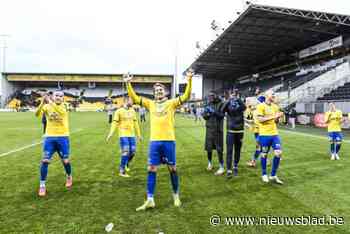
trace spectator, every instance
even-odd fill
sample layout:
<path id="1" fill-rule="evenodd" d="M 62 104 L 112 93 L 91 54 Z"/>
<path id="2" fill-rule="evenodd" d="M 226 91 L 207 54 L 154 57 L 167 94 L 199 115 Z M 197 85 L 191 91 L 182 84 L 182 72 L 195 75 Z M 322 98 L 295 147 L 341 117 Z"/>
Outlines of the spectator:
<path id="1" fill-rule="evenodd" d="M 295 129 L 295 122 L 297 117 L 297 113 L 295 109 L 292 107 L 289 112 L 289 117 L 288 121 L 291 126 L 292 129 Z"/>

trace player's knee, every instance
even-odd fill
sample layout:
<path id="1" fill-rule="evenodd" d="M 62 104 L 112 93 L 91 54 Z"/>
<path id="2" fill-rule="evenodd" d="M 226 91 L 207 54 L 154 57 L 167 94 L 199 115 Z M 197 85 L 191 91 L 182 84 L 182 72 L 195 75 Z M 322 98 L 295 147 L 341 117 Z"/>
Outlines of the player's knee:
<path id="1" fill-rule="evenodd" d="M 168 165 L 169 172 L 172 173 L 176 173 L 177 170 L 175 165 Z"/>
<path id="2" fill-rule="evenodd" d="M 151 166 L 148 166 L 148 171 L 152 172 L 156 172 L 157 170 L 157 166 L 153 165 L 149 165 Z"/>
<path id="3" fill-rule="evenodd" d="M 128 156 L 129 155 L 129 151 L 127 150 L 123 150 L 122 152 L 122 156 Z"/>
<path id="4" fill-rule="evenodd" d="M 64 159 L 62 160 L 63 164 L 69 164 L 70 163 L 69 159 Z"/>
<path id="5" fill-rule="evenodd" d="M 261 150 L 261 146 L 258 144 L 256 144 L 256 150 L 260 150 L 259 151 Z"/>
<path id="6" fill-rule="evenodd" d="M 42 159 L 41 162 L 43 164 L 49 164 L 50 162 L 50 160 L 48 159 Z"/>
<path id="7" fill-rule="evenodd" d="M 280 157 L 282 156 L 282 150 L 276 150 L 274 151 L 275 155 L 275 156 Z"/>

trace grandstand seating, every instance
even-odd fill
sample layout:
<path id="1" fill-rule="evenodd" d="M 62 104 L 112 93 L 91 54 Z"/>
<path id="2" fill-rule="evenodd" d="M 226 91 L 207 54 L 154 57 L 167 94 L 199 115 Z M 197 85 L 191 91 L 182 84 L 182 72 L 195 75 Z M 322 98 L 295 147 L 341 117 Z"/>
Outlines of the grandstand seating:
<path id="1" fill-rule="evenodd" d="M 323 101 L 340 100 L 350 100 L 350 82 L 343 85 L 344 86 L 339 87 L 336 89 L 327 94 L 326 94 L 322 97 L 318 98 L 319 101 Z"/>
<path id="2" fill-rule="evenodd" d="M 282 87 L 277 90 L 276 91 L 276 92 L 280 92 L 287 91 L 289 87 L 290 86 L 292 90 L 293 89 L 296 88 L 310 81 L 324 73 L 328 71 L 326 69 L 325 71 L 321 71 L 306 73 L 308 74 L 298 76 L 294 74 L 293 76 L 289 76 L 286 80 L 285 78 L 284 84 Z M 289 84 L 290 82 L 290 85 Z"/>

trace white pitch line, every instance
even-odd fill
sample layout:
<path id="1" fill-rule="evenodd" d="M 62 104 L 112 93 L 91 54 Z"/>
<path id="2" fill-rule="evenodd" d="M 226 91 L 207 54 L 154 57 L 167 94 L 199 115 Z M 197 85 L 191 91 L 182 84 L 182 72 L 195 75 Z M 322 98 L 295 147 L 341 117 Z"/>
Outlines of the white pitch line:
<path id="1" fill-rule="evenodd" d="M 279 131 L 286 133 L 288 133 L 296 135 L 311 137 L 324 140 L 329 140 L 329 138 L 324 136 L 322 136 L 311 134 L 294 131 L 288 130 L 279 129 Z M 341 142 L 350 143 L 350 141 L 348 140 L 344 140 Z"/>
<path id="2" fill-rule="evenodd" d="M 1 129 L 12 130 L 37 130 L 40 128 L 25 128 L 15 127 L 12 127 L 8 128 L 3 128 Z"/>
<path id="3" fill-rule="evenodd" d="M 29 148 L 39 145 L 43 143 L 43 141 L 39 141 L 41 142 L 37 142 L 29 145 L 24 146 L 20 148 L 16 149 L 0 154 L 0 158 L 3 157 L 4 157 L 11 154 L 22 151 Z M 81 131 L 84 129 L 79 129 L 77 130 L 72 132 L 71 134 L 73 134 Z"/>

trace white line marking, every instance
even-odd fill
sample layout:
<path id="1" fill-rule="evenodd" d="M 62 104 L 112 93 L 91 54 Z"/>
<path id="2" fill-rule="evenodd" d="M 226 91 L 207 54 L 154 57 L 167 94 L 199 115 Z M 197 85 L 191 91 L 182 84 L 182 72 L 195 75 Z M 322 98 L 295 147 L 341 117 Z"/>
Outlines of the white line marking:
<path id="1" fill-rule="evenodd" d="M 32 147 L 39 145 L 43 143 L 43 141 L 39 141 L 41 142 L 37 142 L 29 145 L 24 146 L 20 148 L 16 149 L 0 154 L 0 158 L 14 153 L 19 152 Z M 79 129 L 75 131 L 70 132 L 72 133 L 70 134 L 73 134 L 78 132 L 83 131 L 83 129 Z"/>
<path id="2" fill-rule="evenodd" d="M 329 138 L 324 136 L 322 136 L 311 134 L 299 132 L 288 130 L 279 129 L 279 131 L 290 134 L 298 135 L 303 136 L 311 137 L 324 140 L 329 140 Z M 346 143 L 350 143 L 350 141 L 348 140 L 343 140 L 342 142 Z"/>
<path id="3" fill-rule="evenodd" d="M 13 127 L 9 128 L 3 128 L 1 129 L 12 130 L 37 130 L 40 128 L 24 128 L 16 127 Z"/>

